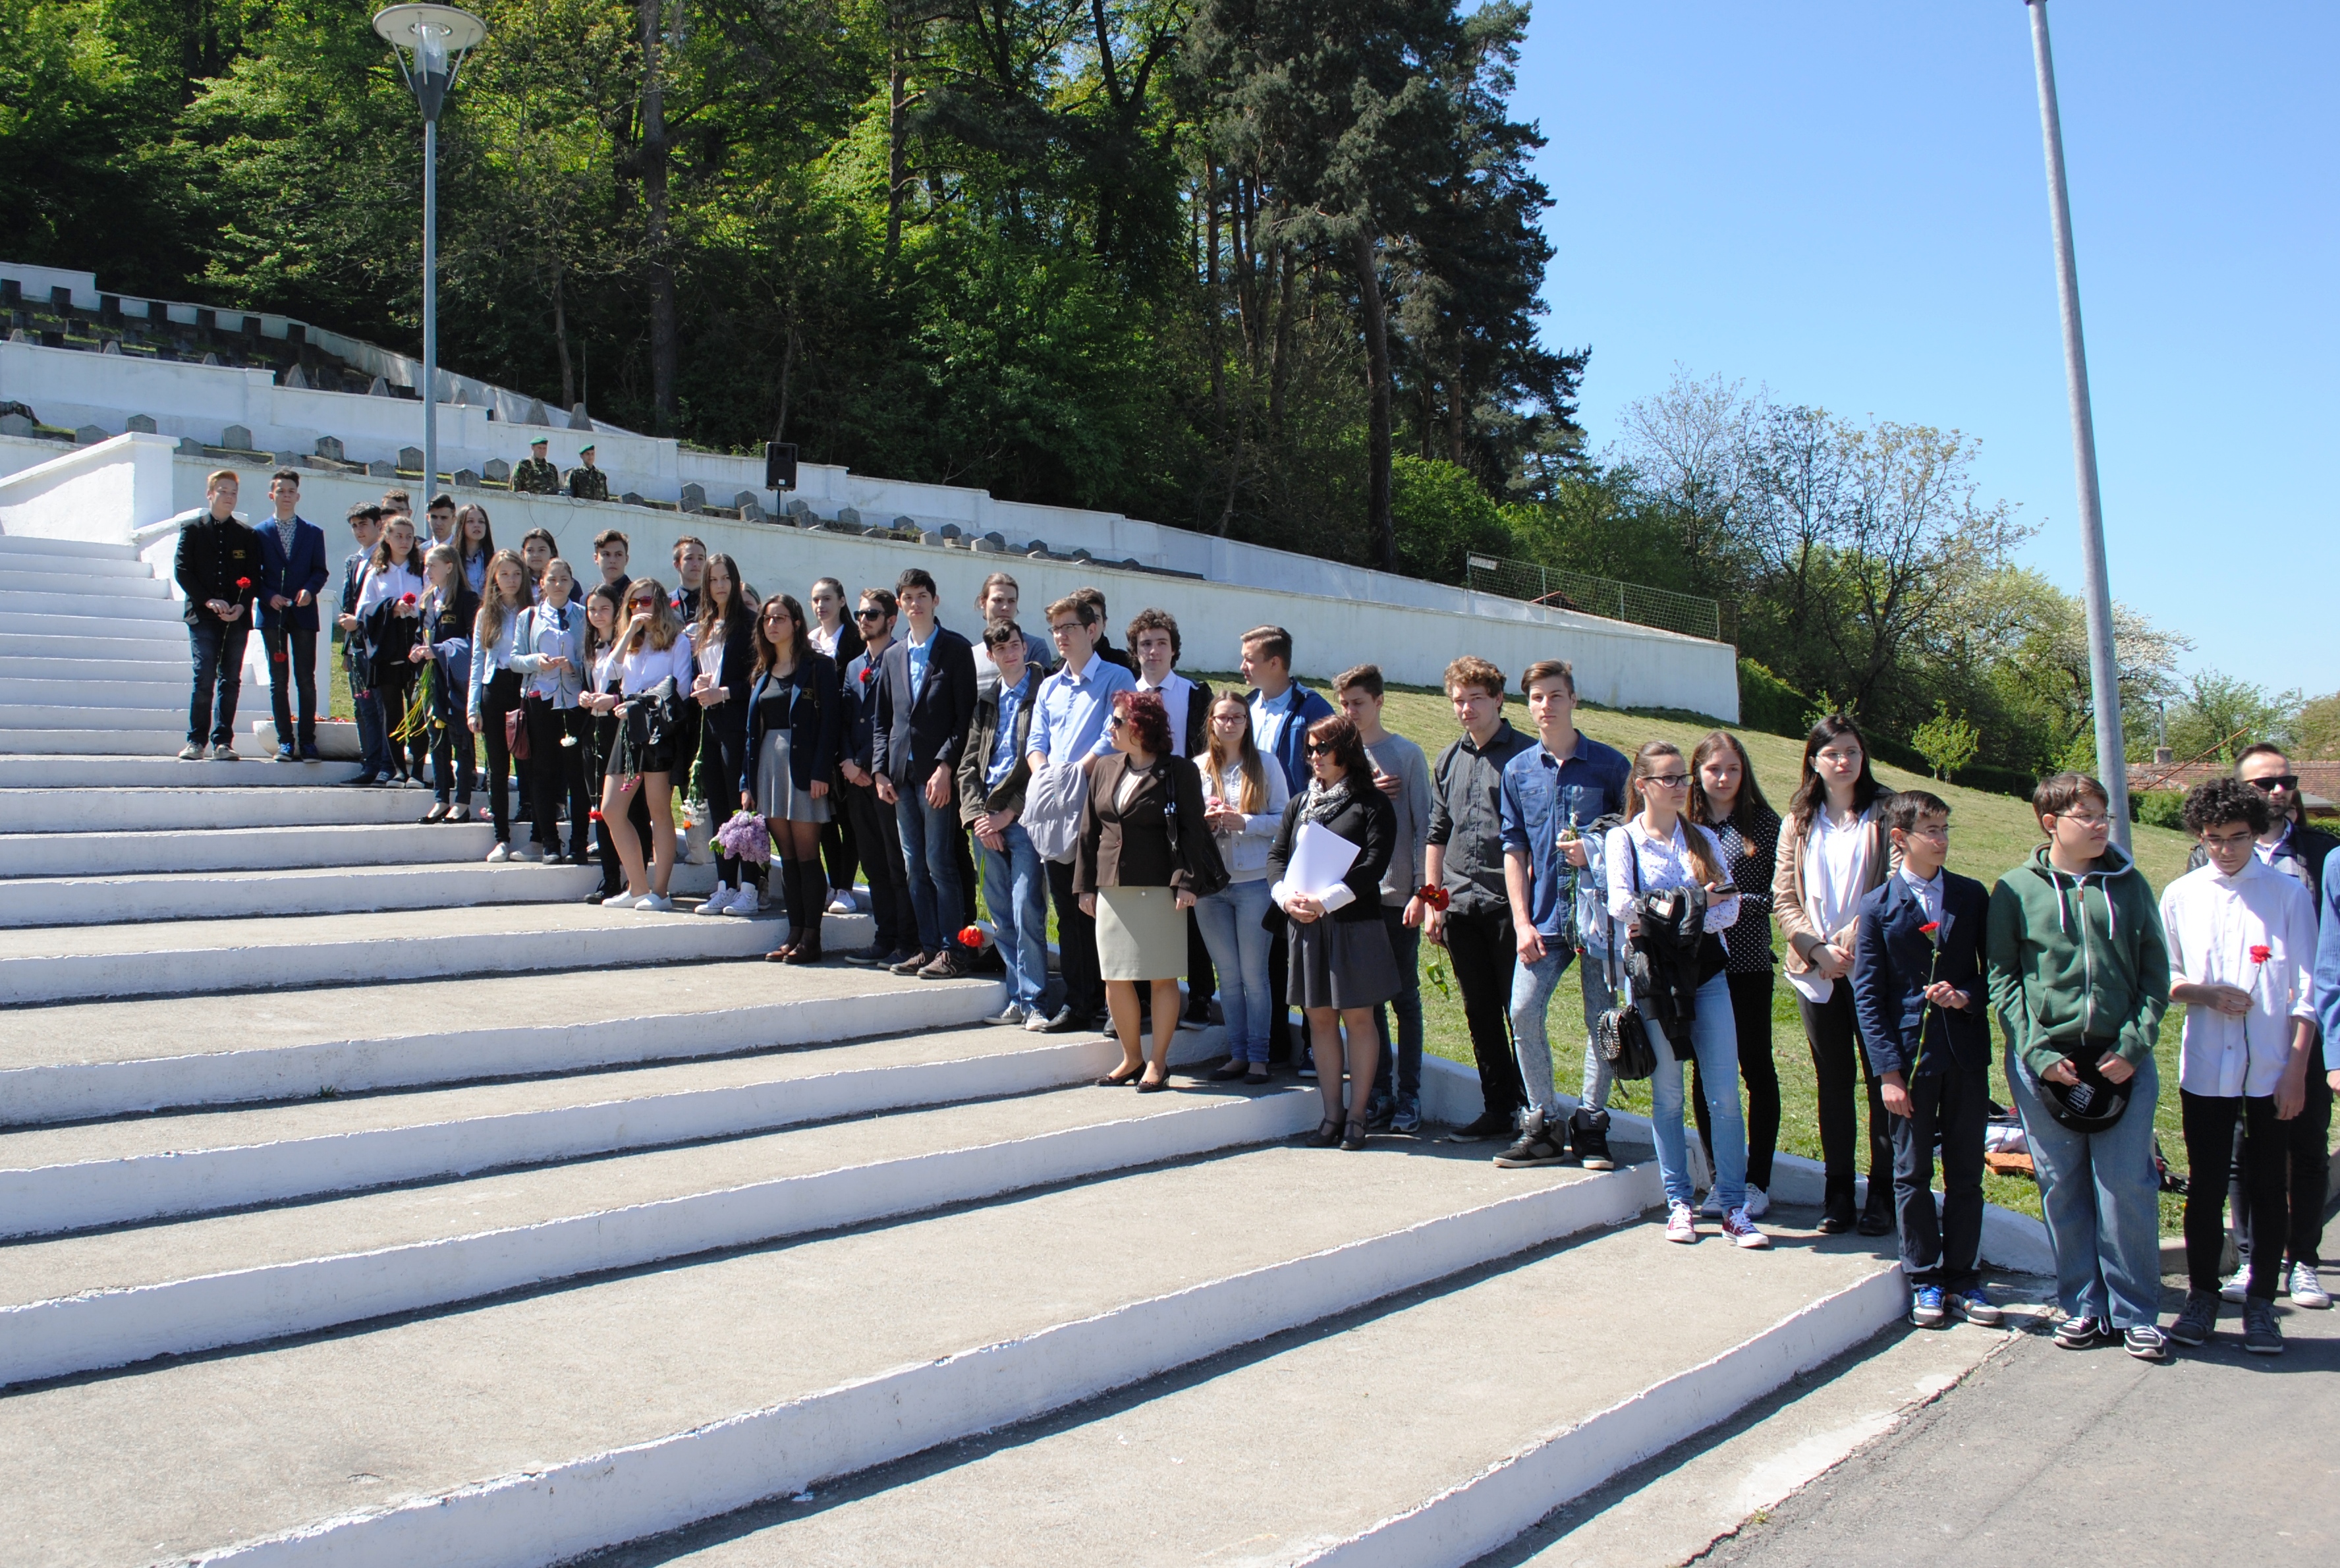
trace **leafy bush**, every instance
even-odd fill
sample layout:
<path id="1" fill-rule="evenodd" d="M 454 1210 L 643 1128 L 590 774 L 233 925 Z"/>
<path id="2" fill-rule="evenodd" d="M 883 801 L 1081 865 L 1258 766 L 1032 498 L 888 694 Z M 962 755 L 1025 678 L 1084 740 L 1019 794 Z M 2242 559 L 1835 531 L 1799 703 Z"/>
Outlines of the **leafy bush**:
<path id="1" fill-rule="evenodd" d="M 1741 656 L 1738 661 L 1740 725 L 1758 731 L 1801 739 L 1810 728 L 1804 718 L 1814 700 L 1788 684 L 1760 662 Z"/>
<path id="2" fill-rule="evenodd" d="M 2177 790 L 2152 790 L 2135 793 L 2130 797 L 2131 819 L 2137 824 L 2183 830 L 2183 808 L 2186 792 Z"/>

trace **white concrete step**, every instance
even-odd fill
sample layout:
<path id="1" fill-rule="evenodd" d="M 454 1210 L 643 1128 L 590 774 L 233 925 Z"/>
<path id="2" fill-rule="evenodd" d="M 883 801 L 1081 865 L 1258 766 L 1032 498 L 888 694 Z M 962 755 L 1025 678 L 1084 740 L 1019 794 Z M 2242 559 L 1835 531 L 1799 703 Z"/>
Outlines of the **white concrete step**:
<path id="1" fill-rule="evenodd" d="M 1646 1166 L 1611 1175 L 1497 1171 L 1482 1157 L 1445 1158 L 1431 1146 L 1354 1155 L 1278 1146 L 1147 1169 L 885 1225 L 595 1280 L 256 1350 L 20 1391 L 0 1427 L 0 1532 L 31 1563 L 175 1560 L 243 1543 L 254 1562 L 551 1563 L 1075 1404 L 1234 1347 L 1638 1212 L 1656 1189 Z M 1693 1255 L 1726 1281 L 1738 1256 L 1710 1245 Z M 1472 1347 L 1481 1376 L 1507 1376 L 1482 1343 Z M 1556 1336 L 1531 1336 L 1552 1359 L 1575 1358 Z M 1148 1108 L 1145 1122 L 1198 1115 L 1182 1106 Z"/>
<path id="2" fill-rule="evenodd" d="M 177 688 L 183 700 L 190 681 L 190 660 L 183 650 L 164 649 L 160 644 L 125 643 L 121 646 L 137 652 L 134 658 L 17 655 L 0 652 L 0 681 L 124 681 L 140 684 L 162 684 Z"/>
<path id="3" fill-rule="evenodd" d="M 487 973 L 593 969 L 718 959 L 759 959 L 774 947 L 786 925 L 777 917 L 747 919 L 619 910 L 568 902 L 432 909 L 421 918 L 410 911 L 0 929 L 0 1003 L 22 1004 L 433 978 Z M 873 923 L 864 916 L 827 919 L 824 938 L 842 950 L 868 942 Z"/>
<path id="4" fill-rule="evenodd" d="M 88 581 L 117 579 L 153 580 L 162 575 L 154 564 L 140 559 L 38 553 L 10 548 L 5 540 L 0 540 L 0 577 L 50 577 Z"/>
<path id="5" fill-rule="evenodd" d="M 16 678 L 0 674 L 0 704 L 16 711 L 28 708 L 61 708 L 78 714 L 91 710 L 155 709 L 173 711 L 183 718 L 188 704 L 190 680 L 185 669 L 164 672 L 166 667 L 157 664 L 154 679 L 129 679 L 118 669 L 89 676 L 61 678 Z"/>
<path id="6" fill-rule="evenodd" d="M 42 660 L 109 661 L 143 666 L 167 663 L 185 675 L 191 671 L 189 646 L 184 637 L 155 634 L 150 623 L 139 622 L 137 631 L 118 631 L 114 624 L 66 617 L 20 617 L 0 621 L 0 656 Z M 63 631 L 25 626 L 26 621 L 70 627 Z"/>
<path id="7" fill-rule="evenodd" d="M 392 910 L 433 911 L 448 907 L 575 902 L 600 885 L 599 868 L 471 859 L 458 863 L 327 865 L 288 869 L 212 870 L 31 877 L 0 880 L 0 928 L 78 927 L 114 922 L 217 921 L 249 917 L 286 917 Z M 427 925 L 410 921 L 411 931 L 421 932 Z"/>
<path id="8" fill-rule="evenodd" d="M 446 1307 L 512 1290 L 915 1213 L 1117 1169 L 1284 1138 L 1315 1122 L 1313 1089 L 1144 1096 L 1084 1087 L 794 1127 L 678 1147 L 639 1149 L 578 1164 L 560 1164 L 94 1234 L 21 1240 L 0 1254 L 0 1386 Z M 97 1280 L 109 1288 L 94 1295 L 80 1282 Z"/>
<path id="9" fill-rule="evenodd" d="M 0 621 L 24 630 L 42 630 L 25 622 L 43 618 L 67 619 L 102 623 L 174 625 L 183 630 L 183 610 L 169 595 L 167 585 L 151 581 L 141 585 L 138 579 L 106 579 L 102 591 L 94 585 L 70 591 L 0 586 Z M 152 593 L 134 590 L 141 586 L 155 590 Z"/>
<path id="10" fill-rule="evenodd" d="M 175 757 L 177 737 L 79 732 L 80 744 L 73 744 L 76 732 L 60 731 L 0 732 L 0 789 L 111 790 L 178 789 L 204 793 L 223 788 L 280 789 L 344 784 L 359 772 L 354 762 L 327 762 L 286 766 L 240 749 L 243 761 L 182 763 Z M 27 740 L 57 740 L 54 749 L 28 749 Z M 117 742 L 101 749 L 99 741 Z"/>
<path id="11" fill-rule="evenodd" d="M 392 821 L 325 827 L 309 825 L 184 830 L 153 829 L 0 834 L 0 878 L 138 878 L 158 874 L 281 871 L 308 869 L 481 864 L 493 843 L 492 828 L 486 822 L 421 825 L 411 808 Z M 176 918 L 143 913 L 134 918 Z M 269 912 L 304 912 L 280 907 Z M 392 796 L 389 805 L 408 804 Z"/>
<path id="12" fill-rule="evenodd" d="M 113 1120 L 0 1133 L 0 1236 L 42 1236 L 200 1214 L 713 1138 L 728 1138 L 815 1121 L 1086 1085 L 1120 1061 L 1119 1047 L 1100 1037 L 1058 1037 L 971 1023 L 987 988 L 963 983 L 954 992 L 971 1027 L 689 1062 L 644 1065 L 596 1072 Z M 869 1027 L 881 1027 L 888 1011 L 927 1011 L 916 980 L 880 978 L 889 989 L 867 997 Z"/>
<path id="13" fill-rule="evenodd" d="M 207 765 L 200 771 L 191 764 L 171 775 L 198 781 L 184 787 L 29 788 L 0 789 L 0 817 L 16 835 L 103 835 L 180 834 L 191 829 L 283 829 L 415 823 L 426 806 L 402 791 L 321 786 L 314 783 L 322 767 L 282 767 L 287 784 L 275 789 L 201 787 L 213 766 L 233 771 L 232 765 Z M 46 874 L 18 870 L 9 874 Z"/>
<path id="14" fill-rule="evenodd" d="M 373 1091 L 710 1058 L 868 1036 L 952 1027 L 999 1009 L 999 984 L 994 979 L 908 982 L 850 965 L 685 964 L 629 971 L 619 984 L 603 984 L 592 974 L 511 974 L 344 987 L 329 992 L 283 991 L 80 1003 L 0 1011 L 0 1126 L 92 1120 L 164 1108 L 356 1096 Z"/>
<path id="15" fill-rule="evenodd" d="M 184 713 L 174 728 L 38 729 L 0 725 L 0 762 L 45 757 L 109 757 L 156 759 L 176 761 L 175 753 L 183 742 Z"/>
<path id="16" fill-rule="evenodd" d="M 36 557 L 140 564 L 136 551 L 126 543 L 88 541 L 16 534 L 0 534 L 0 559 Z"/>
<path id="17" fill-rule="evenodd" d="M 0 599 L 12 594 L 51 595 L 84 604 L 104 605 L 110 613 L 115 601 L 168 601 L 172 596 L 172 585 L 150 573 L 90 572 L 78 569 L 22 570 L 5 557 L 0 557 Z M 59 558 L 46 558 L 51 563 Z"/>
<path id="18" fill-rule="evenodd" d="M 6 720 L 0 728 L 0 749 L 6 749 L 21 733 L 46 731 L 86 732 L 116 729 L 126 731 L 161 730 L 183 734 L 188 716 L 186 693 L 174 702 L 157 700 L 153 705 L 98 705 L 88 703 L 26 702 L 0 709 Z"/>
<path id="19" fill-rule="evenodd" d="M 185 624 L 174 602 L 159 605 L 162 614 L 129 616 L 94 612 L 84 600 L 66 610 L 38 610 L 28 604 L 0 602 L 0 635 L 11 640 L 0 647 L 8 651 L 63 654 L 83 651 L 78 645 L 84 642 L 136 643 L 151 650 L 159 647 L 175 647 L 183 656 L 189 647 Z M 35 596 L 9 595 L 0 599 L 21 600 Z"/>

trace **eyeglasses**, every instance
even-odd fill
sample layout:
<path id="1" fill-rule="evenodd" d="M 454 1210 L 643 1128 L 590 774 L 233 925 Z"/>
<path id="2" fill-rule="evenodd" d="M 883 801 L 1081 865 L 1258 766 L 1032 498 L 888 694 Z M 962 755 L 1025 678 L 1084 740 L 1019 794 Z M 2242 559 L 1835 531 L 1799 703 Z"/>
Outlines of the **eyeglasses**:
<path id="1" fill-rule="evenodd" d="M 884 619 L 885 611 L 876 608 L 860 608 L 856 610 L 855 619 L 862 620 L 876 620 Z"/>
<path id="2" fill-rule="evenodd" d="M 1917 838 L 1947 842 L 1949 833 L 1948 824 L 1945 823 L 1929 827 L 1924 826 L 1914 827 L 1905 830 L 1908 836 Z"/>
<path id="3" fill-rule="evenodd" d="M 2286 773 L 2246 780 L 2262 792 L 2270 793 L 2297 790 L 2299 779 L 2296 774 Z"/>
<path id="4" fill-rule="evenodd" d="M 2068 812 L 2060 815 L 2059 819 L 2071 822 L 2085 829 L 2109 828 L 2111 819 L 2108 815 L 2098 813 Z"/>
<path id="5" fill-rule="evenodd" d="M 1052 623 L 1049 628 L 1051 634 L 1058 637 L 1068 636 L 1081 629 L 1081 623 L 1076 621 L 1065 623 Z"/>
<path id="6" fill-rule="evenodd" d="M 1689 781 L 1689 776 L 1686 772 L 1644 776 L 1641 782 L 1668 789 L 1685 788 Z"/>

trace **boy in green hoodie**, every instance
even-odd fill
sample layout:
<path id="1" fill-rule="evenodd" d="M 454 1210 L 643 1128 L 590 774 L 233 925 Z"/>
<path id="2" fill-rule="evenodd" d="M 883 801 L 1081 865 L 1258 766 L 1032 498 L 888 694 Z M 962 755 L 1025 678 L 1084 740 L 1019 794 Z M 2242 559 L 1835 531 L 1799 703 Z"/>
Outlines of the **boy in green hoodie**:
<path id="1" fill-rule="evenodd" d="M 2153 891 L 2125 852 L 2111 844 L 2107 794 L 2094 778 L 2065 772 L 2040 783 L 2032 802 L 2048 842 L 1999 881 L 1991 898 L 1984 955 L 1991 998 L 2008 1045 L 2006 1073 L 2032 1156 L 2057 1269 L 2059 1298 L 2066 1316 L 2055 1337 L 2066 1348 L 2082 1348 L 2119 1335 L 2131 1355 L 2163 1360 L 2169 1353 L 2159 1326 L 2158 1181 L 2151 1157 L 2157 1078 L 2152 1052 L 2170 991 L 2166 943 Z M 2127 1089 L 2128 1107 L 2111 1126 L 2081 1132 L 2063 1124 L 2048 1109 L 2048 1096 L 2083 1085 Z"/>

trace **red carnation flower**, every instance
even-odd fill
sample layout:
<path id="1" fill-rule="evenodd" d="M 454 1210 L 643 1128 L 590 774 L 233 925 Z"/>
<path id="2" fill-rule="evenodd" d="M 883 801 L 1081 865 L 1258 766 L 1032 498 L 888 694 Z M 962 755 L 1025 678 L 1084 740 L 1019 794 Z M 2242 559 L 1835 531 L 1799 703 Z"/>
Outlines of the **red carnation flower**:
<path id="1" fill-rule="evenodd" d="M 417 595 L 411 592 L 408 592 L 402 596 L 402 604 L 411 606 L 417 603 Z"/>
<path id="2" fill-rule="evenodd" d="M 2263 965 L 2271 959 L 2272 948 L 2266 945 L 2254 945 L 2248 949 L 2250 958 L 2254 964 Z"/>
<path id="3" fill-rule="evenodd" d="M 1429 908 L 1441 911 L 1447 909 L 1451 901 L 1451 893 L 1441 885 L 1424 885 L 1415 896 Z"/>
<path id="4" fill-rule="evenodd" d="M 240 577 L 235 581 L 235 585 L 239 590 L 249 590 L 253 585 L 252 581 L 245 577 Z"/>
<path id="5" fill-rule="evenodd" d="M 962 928 L 957 935 L 957 939 L 962 946 L 973 948 L 980 948 L 984 944 L 985 933 L 981 926 L 970 925 Z"/>
<path id="6" fill-rule="evenodd" d="M 1921 933 L 1930 937 L 1936 934 L 1939 929 L 1939 921 L 1929 921 L 1923 924 L 1919 928 Z"/>

